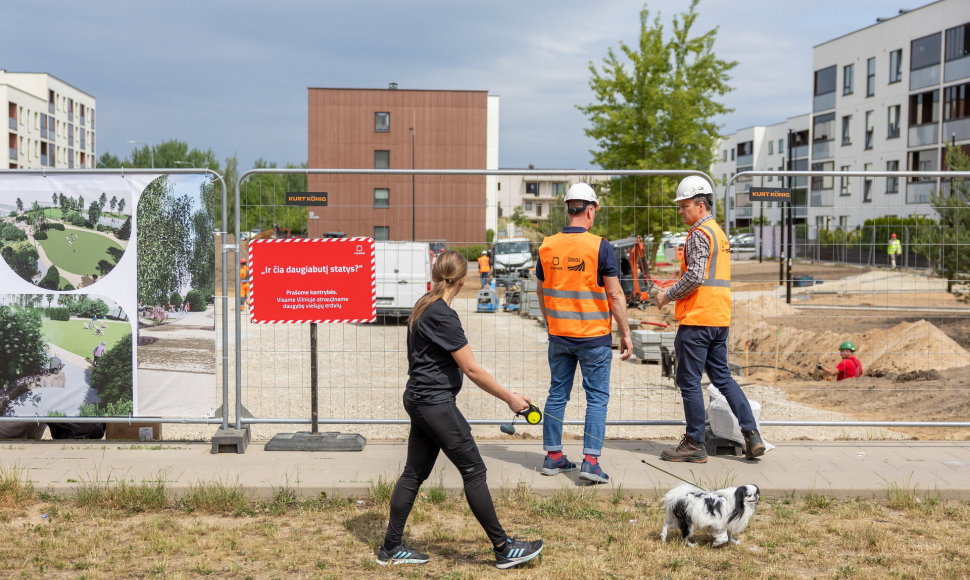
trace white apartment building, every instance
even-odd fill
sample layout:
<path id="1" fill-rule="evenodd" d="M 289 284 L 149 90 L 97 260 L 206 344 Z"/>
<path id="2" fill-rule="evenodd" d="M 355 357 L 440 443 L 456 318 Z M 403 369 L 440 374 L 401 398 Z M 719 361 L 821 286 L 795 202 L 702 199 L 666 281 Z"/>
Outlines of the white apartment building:
<path id="1" fill-rule="evenodd" d="M 64 168 L 94 168 L 96 164 L 95 98 L 49 74 L 43 73 L 13 73 L 0 69 L 0 102 L 7 102 L 8 118 L 8 153 L 1 159 L 0 168 L 18 169 Z"/>
<path id="2" fill-rule="evenodd" d="M 712 167 L 712 177 L 726 179 L 747 168 L 765 170 L 791 166 L 792 170 L 849 171 L 943 170 L 945 146 L 951 143 L 970 151 L 970 3 L 965 0 L 939 0 L 919 8 L 876 19 L 875 24 L 813 47 L 814 86 L 811 113 L 774 125 L 744 129 L 725 138 L 720 145 L 718 162 Z M 819 229 L 854 228 L 868 219 L 884 216 L 935 216 L 929 201 L 931 193 L 948 186 L 934 179 L 841 178 L 812 178 L 792 185 L 797 221 Z M 746 184 L 733 191 L 730 219 L 735 227 L 744 227 L 762 211 L 747 203 Z M 793 151 L 791 157 L 779 158 L 778 141 L 791 130 L 794 142 L 782 144 Z M 758 186 L 783 186 L 763 180 Z M 808 143 L 795 137 L 805 133 Z"/>
<path id="3" fill-rule="evenodd" d="M 511 217 L 518 207 L 522 214 L 536 226 L 549 220 L 549 212 L 555 207 L 562 204 L 561 200 L 570 186 L 578 182 L 595 183 L 608 180 L 609 176 L 593 175 L 557 175 L 553 169 L 539 170 L 549 172 L 549 174 L 533 173 L 537 170 L 531 165 L 526 171 L 530 174 L 493 176 L 489 184 L 490 202 L 494 200 L 497 217 Z"/>

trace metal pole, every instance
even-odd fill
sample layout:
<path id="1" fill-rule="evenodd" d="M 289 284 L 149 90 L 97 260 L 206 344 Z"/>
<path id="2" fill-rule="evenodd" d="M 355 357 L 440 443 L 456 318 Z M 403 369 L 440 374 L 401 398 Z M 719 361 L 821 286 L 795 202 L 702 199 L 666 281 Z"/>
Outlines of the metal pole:
<path id="1" fill-rule="evenodd" d="M 317 352 L 317 323 L 310 323 L 310 349 L 311 363 L 310 367 L 311 395 L 311 434 L 319 434 L 318 395 L 318 375 Z"/>
<path id="2" fill-rule="evenodd" d="M 764 230 L 764 202 L 760 206 L 759 232 L 758 249 L 758 259 L 759 263 L 763 263 L 763 242 L 764 238 L 763 234 Z"/>
<path id="3" fill-rule="evenodd" d="M 791 274 L 792 258 L 794 252 L 793 211 L 791 202 L 786 202 L 783 211 L 787 210 L 788 250 L 786 253 L 786 303 L 790 305 L 791 301 L 792 272 Z"/>
<path id="4" fill-rule="evenodd" d="M 411 177 L 412 195 L 412 218 L 411 222 L 412 230 L 412 241 L 416 241 L 416 198 L 415 175 L 412 171 Z M 411 137 L 411 169 L 415 170 L 415 127 L 410 127 Z"/>

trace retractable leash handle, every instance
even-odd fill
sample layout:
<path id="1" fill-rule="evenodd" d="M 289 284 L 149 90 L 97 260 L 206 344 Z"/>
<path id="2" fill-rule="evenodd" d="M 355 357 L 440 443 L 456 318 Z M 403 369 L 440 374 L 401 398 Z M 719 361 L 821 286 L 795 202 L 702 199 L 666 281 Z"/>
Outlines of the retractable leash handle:
<path id="1" fill-rule="evenodd" d="M 524 417 L 527 423 L 534 425 L 539 424 L 542 419 L 542 414 L 538 406 L 530 402 L 529 406 L 528 408 L 517 413 L 517 415 Z"/>

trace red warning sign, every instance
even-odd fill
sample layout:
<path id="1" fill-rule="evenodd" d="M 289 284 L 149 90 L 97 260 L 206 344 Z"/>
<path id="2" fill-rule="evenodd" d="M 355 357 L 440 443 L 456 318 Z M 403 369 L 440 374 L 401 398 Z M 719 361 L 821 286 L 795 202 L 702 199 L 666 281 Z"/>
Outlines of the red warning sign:
<path id="1" fill-rule="evenodd" d="M 308 239 L 301 238 L 252 240 L 249 244 L 249 270 L 251 278 L 249 293 L 250 320 L 254 323 L 309 323 L 316 322 L 349 323 L 373 322 L 376 318 L 376 288 L 374 239 L 357 237 Z"/>

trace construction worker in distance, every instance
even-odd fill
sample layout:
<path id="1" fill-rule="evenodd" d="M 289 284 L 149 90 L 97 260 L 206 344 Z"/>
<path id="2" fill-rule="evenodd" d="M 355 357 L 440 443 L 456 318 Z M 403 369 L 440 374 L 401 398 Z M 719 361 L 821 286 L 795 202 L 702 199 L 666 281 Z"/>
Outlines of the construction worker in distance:
<path id="1" fill-rule="evenodd" d="M 612 319 L 616 322 L 620 337 L 620 360 L 627 360 L 632 355 L 632 338 L 626 311 L 626 296 L 620 284 L 617 259 L 607 239 L 589 233 L 599 206 L 597 194 L 587 183 L 577 183 L 570 187 L 564 198 L 569 224 L 559 233 L 545 238 L 541 246 L 535 273 L 539 283 L 536 290 L 540 308 L 548 329 L 548 354 L 551 382 L 544 410 L 543 433 L 543 449 L 547 452 L 540 473 L 551 476 L 576 469 L 576 464 L 569 461 L 563 452 L 562 436 L 566 405 L 570 398 L 577 364 L 580 368 L 587 403 L 583 443 L 584 460 L 578 478 L 596 484 L 610 481 L 599 462 L 604 442 L 612 360 Z"/>
<path id="2" fill-rule="evenodd" d="M 250 284 L 247 262 L 246 258 L 240 258 L 240 287 L 239 306 L 240 310 L 245 310 L 246 302 L 248 296 L 248 292 Z"/>
<path id="3" fill-rule="evenodd" d="M 488 283 L 491 271 L 490 258 L 487 251 L 483 251 L 481 255 L 477 259 L 479 269 L 481 285 L 483 289 Z"/>
<path id="4" fill-rule="evenodd" d="M 704 177 L 688 175 L 678 186 L 675 199 L 682 222 L 691 227 L 686 238 L 679 279 L 671 286 L 658 292 L 656 302 L 659 308 L 675 300 L 675 318 L 680 322 L 674 343 L 677 365 L 675 379 L 682 395 L 687 431 L 678 446 L 661 452 L 661 458 L 668 461 L 706 463 L 708 456 L 704 443 L 706 422 L 701 376 L 705 372 L 713 385 L 724 395 L 741 428 L 745 446 L 745 455 L 749 460 L 763 455 L 766 449 L 745 394 L 732 376 L 728 366 L 727 348 L 731 318 L 731 272 L 730 247 L 726 236 L 712 216 L 713 188 Z"/>
<path id="5" fill-rule="evenodd" d="M 855 344 L 850 341 L 844 341 L 839 346 L 839 352 L 842 359 L 834 369 L 830 369 L 818 363 L 816 368 L 821 371 L 830 376 L 835 376 L 837 381 L 859 377 L 863 375 L 863 369 L 861 361 L 853 355 L 856 349 Z"/>
<path id="6" fill-rule="evenodd" d="M 889 256 L 891 264 L 891 269 L 895 270 L 897 266 L 896 263 L 896 256 L 901 254 L 901 244 L 897 237 L 896 233 L 891 233 L 891 234 L 887 249 L 887 253 Z"/>

